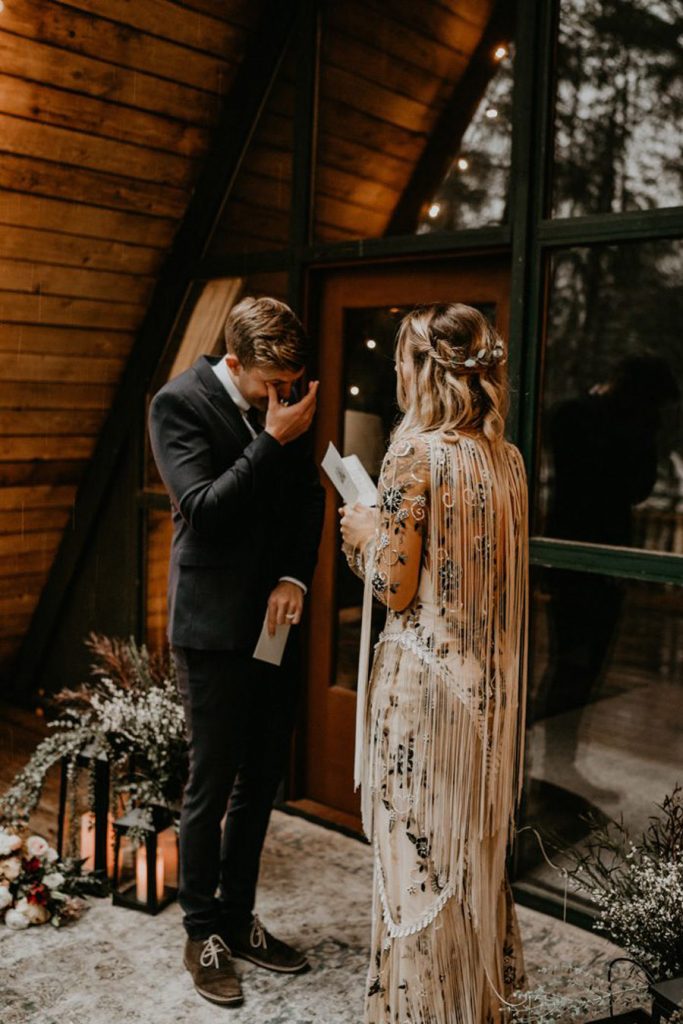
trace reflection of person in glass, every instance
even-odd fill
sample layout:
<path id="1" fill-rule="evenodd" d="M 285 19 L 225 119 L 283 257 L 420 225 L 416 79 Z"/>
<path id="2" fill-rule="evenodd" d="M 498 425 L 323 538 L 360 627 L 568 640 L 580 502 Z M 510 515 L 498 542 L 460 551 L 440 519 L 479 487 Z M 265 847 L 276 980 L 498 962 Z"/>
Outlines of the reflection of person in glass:
<path id="1" fill-rule="evenodd" d="M 524 467 L 519 451 L 503 439 L 507 388 L 503 342 L 479 311 L 461 304 L 420 308 L 402 319 L 396 353 L 398 404 L 405 415 L 394 433 L 380 473 L 377 509 L 343 508 L 342 529 L 346 558 L 387 608 L 365 701 L 359 680 L 360 739 L 357 761 L 365 832 L 374 842 L 376 861 L 372 947 L 365 1022 L 436 1021 L 481 1024 L 501 1020 L 500 996 L 523 984 L 523 968 L 512 901 L 505 875 L 505 859 L 519 773 L 519 728 L 527 586 L 527 505 Z"/>
<path id="2" fill-rule="evenodd" d="M 634 356 L 621 359 L 608 382 L 593 386 L 587 394 L 557 404 L 549 415 L 549 438 L 554 474 L 546 532 L 551 537 L 592 543 L 625 546 L 632 544 L 632 508 L 650 496 L 656 480 L 662 406 L 678 399 L 678 387 L 668 363 L 654 356 Z M 561 570 L 548 573 L 550 600 L 551 657 L 537 703 L 540 718 L 583 707 L 595 694 L 612 645 L 623 602 L 623 585 L 618 578 L 588 573 Z M 578 740 L 579 714 L 562 725 L 561 752 L 565 782 L 570 783 Z M 581 778 L 582 788 L 598 791 Z"/>

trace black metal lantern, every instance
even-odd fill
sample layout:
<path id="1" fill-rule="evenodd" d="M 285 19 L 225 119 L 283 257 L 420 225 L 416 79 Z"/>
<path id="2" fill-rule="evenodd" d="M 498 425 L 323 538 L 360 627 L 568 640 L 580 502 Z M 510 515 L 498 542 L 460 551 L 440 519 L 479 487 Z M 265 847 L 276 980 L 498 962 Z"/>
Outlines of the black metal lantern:
<path id="1" fill-rule="evenodd" d="M 158 913 L 174 900 L 177 894 L 178 856 L 177 834 L 173 824 L 173 815 L 167 808 L 156 806 L 146 810 L 134 809 L 114 822 L 114 837 L 113 904 L 139 910 L 154 915 Z"/>
<path id="2" fill-rule="evenodd" d="M 108 759 L 91 748 L 87 748 L 75 757 L 76 772 L 84 770 L 92 774 L 93 806 L 77 814 L 74 820 L 67 822 L 67 806 L 70 796 L 69 791 L 70 759 L 66 757 L 61 758 L 61 769 L 57 831 L 57 850 L 61 858 L 64 854 L 65 840 L 68 828 L 74 828 L 78 834 L 74 845 L 75 855 L 84 862 L 83 866 L 85 871 L 98 871 L 111 877 L 113 870 L 112 832 L 113 820 L 109 810 L 110 792 L 110 773 Z M 71 785 L 77 785 L 77 780 L 71 779 Z"/>

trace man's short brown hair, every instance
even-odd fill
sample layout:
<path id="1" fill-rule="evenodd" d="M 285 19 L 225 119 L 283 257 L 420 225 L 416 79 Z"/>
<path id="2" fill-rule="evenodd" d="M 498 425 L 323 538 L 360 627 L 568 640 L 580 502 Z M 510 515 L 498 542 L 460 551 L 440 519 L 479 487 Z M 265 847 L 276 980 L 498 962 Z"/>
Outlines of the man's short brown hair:
<path id="1" fill-rule="evenodd" d="M 227 318 L 224 331 L 227 352 L 236 356 L 245 368 L 268 365 L 296 372 L 305 365 L 308 354 L 308 340 L 301 323 L 296 315 L 285 303 L 270 297 L 246 297 L 233 307 Z"/>

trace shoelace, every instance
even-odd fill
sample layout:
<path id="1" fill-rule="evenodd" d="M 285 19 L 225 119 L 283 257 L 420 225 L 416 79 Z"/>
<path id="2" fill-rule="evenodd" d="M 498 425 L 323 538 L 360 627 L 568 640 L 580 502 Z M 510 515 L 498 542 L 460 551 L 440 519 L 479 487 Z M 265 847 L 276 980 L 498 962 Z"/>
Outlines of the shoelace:
<path id="1" fill-rule="evenodd" d="M 253 914 L 253 921 L 250 936 L 250 943 L 253 948 L 257 949 L 263 946 L 263 950 L 267 949 L 267 943 L 265 930 L 257 915 Z"/>
<path id="2" fill-rule="evenodd" d="M 224 952 L 230 959 L 232 955 L 230 949 L 221 937 L 216 934 L 212 934 L 206 941 L 202 950 L 200 961 L 201 966 L 206 968 L 210 967 L 219 968 L 219 955 Z"/>

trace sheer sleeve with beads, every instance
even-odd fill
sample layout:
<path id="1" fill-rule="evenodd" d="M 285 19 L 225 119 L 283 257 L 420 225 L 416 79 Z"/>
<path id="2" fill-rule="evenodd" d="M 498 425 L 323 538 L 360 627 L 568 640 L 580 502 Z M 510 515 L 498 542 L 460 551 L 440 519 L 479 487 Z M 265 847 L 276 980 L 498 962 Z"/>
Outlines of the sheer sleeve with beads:
<path id="1" fill-rule="evenodd" d="M 402 611 L 411 603 L 418 589 L 425 532 L 427 526 L 430 470 L 428 443 L 420 435 L 398 439 L 390 445 L 382 464 L 378 487 L 377 523 L 374 539 L 363 548 L 344 546 L 344 552 L 353 571 L 362 578 L 371 570 L 374 596 L 394 611 Z"/>

